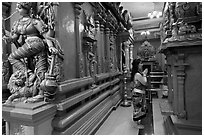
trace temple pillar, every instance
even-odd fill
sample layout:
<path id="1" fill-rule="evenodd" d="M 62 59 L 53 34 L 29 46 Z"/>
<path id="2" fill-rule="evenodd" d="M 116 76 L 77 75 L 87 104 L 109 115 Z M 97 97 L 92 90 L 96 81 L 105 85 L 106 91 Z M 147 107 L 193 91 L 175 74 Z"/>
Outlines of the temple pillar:
<path id="1" fill-rule="evenodd" d="M 178 112 L 177 114 L 179 118 L 187 118 L 186 115 L 185 100 L 185 86 L 184 88 L 185 82 L 185 68 L 188 64 L 184 62 L 185 57 L 184 54 L 178 54 L 178 62 L 173 66 L 176 67 L 177 75 L 177 81 L 178 83 L 177 85 L 178 91 L 177 90 L 178 95 L 177 93 L 178 103 L 177 101 L 178 105 Z"/>
<path id="2" fill-rule="evenodd" d="M 77 64 L 76 68 L 78 73 L 77 72 L 77 77 L 82 78 L 80 77 L 84 77 L 84 68 L 83 64 L 82 51 L 81 42 L 82 44 L 81 40 L 80 25 L 80 19 L 81 9 L 81 5 L 84 3 L 82 2 L 76 2 L 74 3 L 75 19 L 75 30 L 76 46 L 77 52 L 76 52 L 78 56 L 75 57 L 79 58 L 77 60 L 78 63 L 75 64 Z"/>
<path id="3" fill-rule="evenodd" d="M 110 29 L 107 27 L 106 26 L 105 33 L 105 55 L 106 53 L 105 60 L 105 72 L 110 72 L 110 37 L 109 39 L 110 35 Z"/>
<path id="4" fill-rule="evenodd" d="M 132 69 L 133 56 L 133 48 L 134 48 L 133 44 L 130 44 L 129 49 L 130 53 L 129 51 L 130 63 L 130 69 Z"/>
<path id="5" fill-rule="evenodd" d="M 110 68 L 111 72 L 114 72 L 116 69 L 116 64 L 115 61 L 116 63 L 115 59 L 116 55 L 115 48 L 115 40 L 113 32 L 113 31 L 111 28 L 110 35 Z"/>
<path id="6" fill-rule="evenodd" d="M 96 19 L 95 23 L 96 33 L 96 41 L 97 39 L 96 48 L 96 55 L 97 65 L 96 69 L 98 70 L 96 70 L 98 75 L 99 74 L 101 73 L 101 62 L 100 57 L 101 59 L 100 46 L 101 41 L 100 36 L 100 26 L 99 19 L 98 18 L 94 18 Z"/>
<path id="7" fill-rule="evenodd" d="M 113 51 L 114 58 L 113 56 L 114 60 L 115 71 L 119 71 L 118 68 L 119 70 L 118 66 L 118 62 L 119 58 L 117 58 L 117 51 L 116 38 L 117 35 L 113 32 L 114 34 L 113 33 L 114 41 L 114 53 Z"/>
<path id="8" fill-rule="evenodd" d="M 103 23 L 105 22 L 101 21 L 100 22 L 100 31 L 101 35 L 100 33 L 101 38 L 99 39 L 101 39 L 100 43 L 101 49 L 101 64 L 104 64 L 105 62 L 104 48 L 104 24 Z M 101 72 L 104 73 L 105 71 L 104 65 L 102 65 L 101 68 Z"/>
<path id="9" fill-rule="evenodd" d="M 129 41 L 125 41 L 127 42 L 124 42 L 125 48 L 125 62 L 126 68 L 129 73 L 130 69 L 130 54 L 129 51 L 130 53 L 129 46 L 130 48 L 129 44 L 130 45 Z"/>

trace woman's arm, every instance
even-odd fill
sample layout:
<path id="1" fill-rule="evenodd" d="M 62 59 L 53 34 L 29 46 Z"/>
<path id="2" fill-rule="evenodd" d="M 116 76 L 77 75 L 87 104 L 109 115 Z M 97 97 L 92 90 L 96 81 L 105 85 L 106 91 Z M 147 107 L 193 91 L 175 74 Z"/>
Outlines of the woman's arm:
<path id="1" fill-rule="evenodd" d="M 146 76 L 142 76 L 140 73 L 136 73 L 135 76 L 134 81 L 138 81 L 136 80 L 140 81 L 143 85 L 145 85 L 147 84 L 147 80 Z"/>

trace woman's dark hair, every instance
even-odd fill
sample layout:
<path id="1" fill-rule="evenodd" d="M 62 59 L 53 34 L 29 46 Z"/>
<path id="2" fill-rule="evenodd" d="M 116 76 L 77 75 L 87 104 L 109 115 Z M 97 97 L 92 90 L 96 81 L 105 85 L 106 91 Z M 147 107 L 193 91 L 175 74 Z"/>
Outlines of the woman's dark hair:
<path id="1" fill-rule="evenodd" d="M 131 81 L 135 80 L 134 79 L 134 77 L 135 73 L 139 72 L 138 68 L 139 64 L 141 61 L 140 59 L 134 59 L 132 63 L 132 68 L 131 77 Z"/>

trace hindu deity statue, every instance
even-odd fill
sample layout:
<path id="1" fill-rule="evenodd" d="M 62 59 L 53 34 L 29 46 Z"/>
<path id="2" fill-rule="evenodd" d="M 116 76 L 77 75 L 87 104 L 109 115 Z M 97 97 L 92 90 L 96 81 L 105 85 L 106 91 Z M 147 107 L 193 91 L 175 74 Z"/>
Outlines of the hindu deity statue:
<path id="1" fill-rule="evenodd" d="M 20 100 L 26 102 L 33 102 L 40 101 L 46 98 L 46 101 L 52 100 L 56 90 L 51 91 L 50 88 L 56 89 L 57 85 L 53 76 L 53 68 L 56 56 L 59 56 L 63 54 L 58 41 L 54 37 L 55 30 L 53 21 L 54 17 L 53 7 L 57 4 L 55 3 L 48 3 L 48 2 L 40 4 L 36 2 L 18 2 L 16 6 L 16 10 L 21 16 L 13 25 L 10 34 L 4 34 L 3 39 L 8 43 L 14 43 L 17 49 L 9 55 L 8 59 L 11 65 L 15 68 L 16 72 L 13 73 L 8 83 L 8 87 L 12 95 L 7 99 L 6 103 L 10 103 L 14 101 Z M 51 61 L 48 59 L 51 58 Z"/>

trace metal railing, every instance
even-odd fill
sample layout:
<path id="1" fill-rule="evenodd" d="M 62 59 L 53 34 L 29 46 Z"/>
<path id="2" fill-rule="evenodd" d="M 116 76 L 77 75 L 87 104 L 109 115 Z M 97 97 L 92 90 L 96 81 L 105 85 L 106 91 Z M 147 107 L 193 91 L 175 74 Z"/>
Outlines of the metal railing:
<path id="1" fill-rule="evenodd" d="M 168 91 L 168 89 L 166 89 L 160 88 L 162 87 L 160 86 L 165 84 L 163 80 L 163 79 L 169 77 L 163 72 L 150 72 L 148 76 L 147 75 L 148 81 L 148 86 L 146 90 L 147 92 L 148 90 L 148 100 L 149 98 L 151 104 L 152 100 L 152 96 L 153 94 L 157 94 L 158 97 L 158 92 Z"/>

